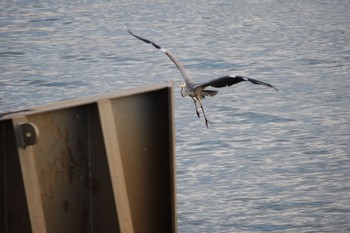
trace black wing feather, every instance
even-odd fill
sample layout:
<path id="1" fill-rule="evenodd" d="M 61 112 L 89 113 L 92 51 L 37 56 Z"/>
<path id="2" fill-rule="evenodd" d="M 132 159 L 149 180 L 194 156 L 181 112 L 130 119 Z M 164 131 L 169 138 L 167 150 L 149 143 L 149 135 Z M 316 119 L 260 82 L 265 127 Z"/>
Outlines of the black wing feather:
<path id="1" fill-rule="evenodd" d="M 227 76 L 222 77 L 214 79 L 204 83 L 202 83 L 198 86 L 202 86 L 200 87 L 205 88 L 209 86 L 217 88 L 220 88 L 233 85 L 243 81 L 247 81 L 240 77 L 232 77 L 227 75 Z"/>
<path id="2" fill-rule="evenodd" d="M 217 88 L 220 88 L 233 85 L 243 81 L 248 81 L 254 84 L 267 86 L 274 89 L 278 91 L 278 89 L 272 85 L 258 80 L 241 76 L 233 76 L 227 75 L 216 79 L 210 80 L 210 81 L 199 84 L 198 86 L 202 86 L 200 87 L 205 88 L 209 86 Z"/>
<path id="3" fill-rule="evenodd" d="M 250 78 L 246 78 L 249 79 L 246 81 L 249 81 L 254 84 L 267 86 L 268 87 L 275 89 L 277 91 L 279 91 L 276 87 L 272 85 L 265 82 L 260 81 L 255 79 Z"/>
<path id="4" fill-rule="evenodd" d="M 162 49 L 160 46 L 153 42 L 149 40 L 136 35 L 134 33 L 133 34 L 129 28 L 128 31 L 128 32 L 135 37 L 140 40 L 144 41 L 144 42 L 152 45 L 156 48 L 158 49 Z"/>

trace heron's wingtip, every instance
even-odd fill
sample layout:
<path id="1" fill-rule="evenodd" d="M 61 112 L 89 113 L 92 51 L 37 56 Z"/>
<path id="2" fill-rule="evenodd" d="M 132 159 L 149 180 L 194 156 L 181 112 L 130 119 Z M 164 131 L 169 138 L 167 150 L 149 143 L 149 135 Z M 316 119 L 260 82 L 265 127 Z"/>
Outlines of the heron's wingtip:
<path id="1" fill-rule="evenodd" d="M 133 35 L 133 33 L 130 29 L 130 28 L 127 27 L 127 32 L 132 35 Z"/>

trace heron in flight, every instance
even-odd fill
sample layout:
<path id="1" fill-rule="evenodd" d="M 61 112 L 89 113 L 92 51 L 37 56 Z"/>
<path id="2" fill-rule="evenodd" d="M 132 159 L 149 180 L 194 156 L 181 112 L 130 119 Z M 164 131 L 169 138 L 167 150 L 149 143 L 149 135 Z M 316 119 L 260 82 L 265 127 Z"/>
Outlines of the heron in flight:
<path id="1" fill-rule="evenodd" d="M 131 35 L 144 42 L 151 45 L 165 53 L 172 61 L 180 71 L 184 79 L 180 86 L 181 88 L 181 97 L 190 96 L 194 103 L 197 116 L 200 118 L 200 114 L 197 105 L 197 101 L 199 102 L 205 121 L 206 126 L 208 129 L 208 123 L 212 125 L 212 123 L 208 120 L 203 106 L 202 101 L 206 96 L 214 96 L 219 92 L 216 90 L 208 90 L 205 88 L 209 87 L 220 88 L 233 85 L 243 81 L 248 81 L 254 84 L 267 86 L 274 89 L 277 91 L 279 90 L 274 86 L 265 82 L 250 78 L 241 76 L 228 75 L 200 83 L 196 83 L 187 73 L 183 66 L 169 50 L 163 48 L 157 44 L 149 40 L 136 35 L 129 29 L 127 30 Z"/>

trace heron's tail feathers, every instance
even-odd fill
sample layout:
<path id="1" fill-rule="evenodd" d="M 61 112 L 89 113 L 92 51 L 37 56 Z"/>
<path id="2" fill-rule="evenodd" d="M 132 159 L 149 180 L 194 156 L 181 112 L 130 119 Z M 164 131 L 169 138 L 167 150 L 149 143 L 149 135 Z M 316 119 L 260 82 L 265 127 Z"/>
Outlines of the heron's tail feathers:
<path id="1" fill-rule="evenodd" d="M 203 98 L 204 100 L 205 96 L 210 96 L 213 97 L 214 96 L 219 92 L 215 90 L 203 90 L 202 94 L 203 93 L 202 99 Z"/>

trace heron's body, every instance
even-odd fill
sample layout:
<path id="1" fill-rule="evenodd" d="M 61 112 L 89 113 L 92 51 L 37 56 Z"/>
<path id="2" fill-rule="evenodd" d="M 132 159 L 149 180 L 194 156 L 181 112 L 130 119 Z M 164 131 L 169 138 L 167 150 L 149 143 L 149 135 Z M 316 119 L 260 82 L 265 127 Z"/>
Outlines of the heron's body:
<path id="1" fill-rule="evenodd" d="M 191 77 L 187 73 L 183 66 L 170 51 L 162 48 L 160 46 L 149 40 L 138 36 L 134 34 L 129 30 L 129 33 L 138 39 L 146 43 L 151 44 L 156 48 L 164 52 L 173 62 L 177 67 L 181 73 L 185 81 L 181 85 L 181 97 L 190 96 L 194 102 L 197 116 L 200 117 L 200 115 L 197 106 L 197 101 L 199 102 L 203 115 L 205 119 L 205 123 L 208 129 L 208 123 L 212 124 L 207 118 L 205 112 L 202 101 L 206 96 L 214 96 L 219 92 L 216 90 L 207 90 L 206 88 L 210 86 L 216 88 L 221 88 L 226 86 L 230 86 L 243 81 L 248 81 L 254 84 L 262 85 L 270 87 L 278 91 L 278 89 L 272 85 L 255 79 L 240 76 L 236 76 L 228 75 L 211 80 L 201 83 L 195 83 Z"/>

